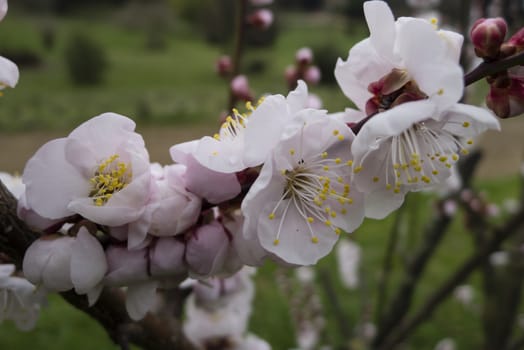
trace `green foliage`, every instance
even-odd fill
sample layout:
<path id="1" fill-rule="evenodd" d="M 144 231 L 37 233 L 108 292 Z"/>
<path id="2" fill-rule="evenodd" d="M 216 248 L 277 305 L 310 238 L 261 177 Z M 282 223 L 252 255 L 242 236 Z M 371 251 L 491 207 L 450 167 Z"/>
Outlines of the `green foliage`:
<path id="1" fill-rule="evenodd" d="M 104 49 L 94 40 L 86 34 L 82 32 L 76 32 L 71 35 L 66 44 L 64 56 L 70 78 L 73 83 L 77 85 L 97 85 L 103 82 L 108 66 L 108 60 Z"/>

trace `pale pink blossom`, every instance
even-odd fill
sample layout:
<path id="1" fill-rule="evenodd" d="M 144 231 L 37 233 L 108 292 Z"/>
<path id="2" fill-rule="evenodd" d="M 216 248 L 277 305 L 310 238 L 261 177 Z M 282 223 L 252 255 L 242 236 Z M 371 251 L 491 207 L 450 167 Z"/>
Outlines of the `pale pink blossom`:
<path id="1" fill-rule="evenodd" d="M 152 182 L 149 197 L 149 201 L 146 205 L 143 213 L 139 219 L 128 224 L 128 248 L 132 249 L 139 246 L 145 239 L 147 234 L 158 237 L 173 236 L 182 233 L 196 222 L 200 214 L 201 204 L 201 199 L 192 193 L 186 190 L 184 177 L 186 172 L 186 168 L 182 163 L 164 167 L 162 176 L 157 173 Z"/>
<path id="2" fill-rule="evenodd" d="M 305 70 L 303 78 L 308 84 L 312 84 L 313 85 L 318 84 L 321 79 L 321 73 L 320 69 L 316 66 L 310 66 Z"/>
<path id="3" fill-rule="evenodd" d="M 250 15 L 248 16 L 247 21 L 250 24 L 254 27 L 261 30 L 267 30 L 272 24 L 274 20 L 274 16 L 272 11 L 268 9 L 258 9 Z"/>
<path id="4" fill-rule="evenodd" d="M 234 173 L 226 173 L 214 171 L 198 162 L 193 155 L 199 146 L 199 141 L 191 141 L 175 145 L 170 148 L 170 152 L 172 159 L 176 162 L 186 166 L 186 170 L 182 175 L 185 186 L 187 190 L 205 199 L 209 202 L 215 204 L 233 198 L 239 194 L 241 190 L 239 181 Z M 213 181 L 209 181 L 212 177 Z"/>
<path id="5" fill-rule="evenodd" d="M 352 132 L 347 126 L 319 111 L 309 110 L 294 121 L 298 127 L 288 126 L 280 142 L 275 146 L 271 155 L 263 166 L 259 176 L 242 202 L 242 211 L 245 217 L 243 233 L 246 240 L 259 243 L 269 254 L 273 254 L 287 263 L 299 265 L 310 265 L 329 253 L 343 231 L 350 232 L 357 228 L 363 220 L 363 208 L 362 195 L 350 185 L 352 160 L 349 152 L 353 136 Z"/>
<path id="6" fill-rule="evenodd" d="M 123 225 L 138 219 L 142 214 L 149 199 L 149 190 L 151 178 L 149 159 L 142 137 L 134 132 L 135 123 L 128 118 L 112 113 L 105 113 L 86 122 L 78 127 L 67 137 L 50 141 L 41 147 L 25 166 L 23 180 L 26 186 L 26 198 L 28 207 L 41 216 L 50 219 L 58 219 L 78 214 L 96 223 L 111 226 Z"/>
<path id="7" fill-rule="evenodd" d="M 308 65 L 312 63 L 313 61 L 313 51 L 308 47 L 303 47 L 296 51 L 295 58 L 296 62 L 300 65 Z"/>
<path id="8" fill-rule="evenodd" d="M 361 247 L 352 240 L 344 239 L 339 242 L 336 252 L 340 279 L 344 286 L 349 289 L 354 289 L 358 288 L 360 282 L 359 273 L 361 257 Z"/>

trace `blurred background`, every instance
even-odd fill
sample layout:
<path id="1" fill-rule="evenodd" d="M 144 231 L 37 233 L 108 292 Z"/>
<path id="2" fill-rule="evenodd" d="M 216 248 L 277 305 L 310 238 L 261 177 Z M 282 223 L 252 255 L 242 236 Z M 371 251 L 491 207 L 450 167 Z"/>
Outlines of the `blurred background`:
<path id="1" fill-rule="evenodd" d="M 0 100 L 0 170 L 20 174 L 27 159 L 47 140 L 65 135 L 83 121 L 107 111 L 123 114 L 135 120 L 154 161 L 170 163 L 168 149 L 173 144 L 214 133 L 228 105 L 229 82 L 219 77 L 215 70 L 216 61 L 222 55 L 233 52 L 235 0 L 11 0 L 9 4 L 9 13 L 0 25 L 0 54 L 14 61 L 20 67 L 20 80 L 17 88 L 5 90 Z M 296 50 L 310 46 L 322 77 L 319 83 L 309 90 L 318 95 L 329 112 L 338 112 L 351 105 L 338 87 L 333 75 L 335 61 L 340 57 L 345 60 L 351 46 L 368 35 L 362 12 L 362 1 L 344 0 L 278 0 L 268 7 L 274 14 L 273 24 L 265 31 L 249 30 L 246 34 L 246 45 L 240 72 L 248 76 L 250 87 L 256 98 L 266 93 L 288 93 L 288 84 L 284 75 L 286 68 L 294 63 Z M 7 324 L 0 326 L 0 349 L 66 349 L 111 348 L 109 340 L 97 325 L 55 297 L 30 338 Z M 487 14 L 506 17 L 512 34 L 524 21 L 524 1 L 388 0 L 396 16 L 411 15 L 439 18 L 439 26 L 467 33 L 473 20 Z M 479 142 L 486 152 L 486 159 L 480 167 L 480 180 L 493 202 L 500 204 L 516 192 L 518 171 L 522 160 L 524 120 L 516 118 L 503 122 L 503 134 L 489 133 Z M 293 348 L 296 344 L 293 325 L 286 300 L 274 285 L 275 266 L 265 266 L 261 273 L 251 328 L 271 343 L 275 350 Z M 431 349 L 442 338 L 449 336 L 457 341 L 460 349 L 472 349 L 479 337 L 479 327 L 475 307 L 468 309 L 450 301 L 435 317 L 433 323 L 422 326 L 414 337 L 411 349 Z M 337 284 L 344 307 L 354 321 L 367 312 L 360 302 L 374 293 L 375 268 L 380 262 L 382 249 L 372 248 L 381 246 L 392 219 L 379 222 L 368 222 L 357 234 L 364 251 L 363 273 L 366 286 L 350 293 Z M 438 264 L 430 269 L 426 281 L 442 279 L 450 265 L 464 254 L 464 236 L 457 235 L 444 245 Z M 328 318 L 322 334 L 325 344 L 344 344 L 344 338 L 338 331 L 337 320 Z M 482 82 L 469 90 L 467 97 L 471 103 L 482 104 L 486 88 Z M 467 44 L 463 61 L 466 72 L 476 63 Z M 337 263 L 329 256 L 321 264 L 320 271 L 332 271 Z M 330 296 L 321 291 L 320 295 L 329 314 Z M 411 226 L 423 225 L 426 214 L 421 213 Z M 423 203 L 429 202 L 423 195 L 418 195 Z M 432 290 L 430 282 L 421 289 Z"/>

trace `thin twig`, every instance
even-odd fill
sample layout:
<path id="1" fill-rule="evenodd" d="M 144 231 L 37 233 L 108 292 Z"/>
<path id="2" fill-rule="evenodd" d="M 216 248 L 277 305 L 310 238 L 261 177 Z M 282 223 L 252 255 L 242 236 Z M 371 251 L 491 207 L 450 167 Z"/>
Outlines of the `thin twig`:
<path id="1" fill-rule="evenodd" d="M 504 226 L 494 231 L 491 239 L 489 239 L 484 247 L 478 250 L 469 258 L 445 281 L 441 285 L 426 301 L 418 311 L 410 318 L 404 321 L 398 326 L 396 331 L 387 338 L 379 349 L 382 350 L 390 350 L 408 337 L 410 333 L 424 321 L 431 316 L 432 312 L 452 293 L 454 289 L 488 258 L 490 254 L 497 250 L 504 241 L 517 231 L 524 223 L 524 210 L 522 207 Z"/>
<path id="2" fill-rule="evenodd" d="M 524 65 L 524 51 L 519 53 L 503 59 L 498 61 L 490 62 L 483 62 L 472 71 L 465 75 L 464 80 L 465 87 L 483 78 L 503 71 L 515 66 Z"/>
<path id="3" fill-rule="evenodd" d="M 235 26 L 234 49 L 232 59 L 232 68 L 231 79 L 234 79 L 238 75 L 240 71 L 241 61 L 243 51 L 246 26 L 246 16 L 247 0 L 237 0 L 235 18 Z M 230 86 L 229 88 L 230 94 L 229 93 L 228 111 L 235 107 L 236 102 L 236 98 Z"/>
<path id="4" fill-rule="evenodd" d="M 383 262 L 382 270 L 379 281 L 377 286 L 378 290 L 378 294 L 375 315 L 375 322 L 377 323 L 382 319 L 384 306 L 386 302 L 387 302 L 390 276 L 392 270 L 394 253 L 397 247 L 401 221 L 406 205 L 404 205 L 397 210 L 394 222 L 391 228 L 386 249 L 386 253 Z"/>

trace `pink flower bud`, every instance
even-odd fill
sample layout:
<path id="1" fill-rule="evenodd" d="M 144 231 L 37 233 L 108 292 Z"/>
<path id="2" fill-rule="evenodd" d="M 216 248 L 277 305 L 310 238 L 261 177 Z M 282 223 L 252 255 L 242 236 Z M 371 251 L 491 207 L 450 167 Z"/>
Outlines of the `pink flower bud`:
<path id="1" fill-rule="evenodd" d="M 123 246 L 110 246 L 106 251 L 106 257 L 108 265 L 108 273 L 105 278 L 105 283 L 114 286 L 126 286 L 132 284 L 143 282 L 149 279 L 148 270 L 148 254 L 147 249 L 133 250 L 129 250 Z"/>
<path id="2" fill-rule="evenodd" d="M 318 109 L 322 108 L 323 104 L 322 100 L 318 95 L 314 94 L 310 93 L 312 94 L 309 94 L 306 103 L 306 108 L 311 108 Z"/>
<path id="3" fill-rule="evenodd" d="M 230 240 L 222 225 L 219 222 L 215 221 L 210 224 L 202 226 L 195 232 L 187 244 L 186 251 L 186 261 L 190 268 L 190 272 L 199 276 L 208 276 L 215 275 L 221 271 L 226 260 L 230 245 Z"/>
<path id="4" fill-rule="evenodd" d="M 72 246 L 75 240 L 73 237 L 67 237 L 55 235 L 41 238 L 35 241 L 26 252 L 23 263 L 23 269 L 25 277 L 32 283 L 36 285 L 43 284 L 47 289 L 55 291 L 66 291 L 73 288 L 73 283 L 71 277 L 71 262 Z"/>
<path id="5" fill-rule="evenodd" d="M 231 80 L 230 88 L 234 95 L 238 100 L 249 101 L 253 100 L 252 94 L 249 87 L 249 83 L 247 77 L 244 75 L 238 75 Z"/>
<path id="6" fill-rule="evenodd" d="M 316 66 L 309 66 L 304 73 L 304 77 L 303 77 L 306 82 L 313 85 L 318 83 L 319 82 L 321 78 L 321 74 L 320 69 Z"/>
<path id="7" fill-rule="evenodd" d="M 298 65 L 307 65 L 312 64 L 313 60 L 313 54 L 312 50 L 308 47 L 303 47 L 298 50 L 295 55 L 295 58 Z"/>
<path id="8" fill-rule="evenodd" d="M 151 269 L 151 274 L 155 277 L 161 277 L 183 275 L 188 271 L 183 261 L 185 246 L 183 243 L 176 239 L 169 237 L 165 238 L 161 238 L 154 242 L 152 247 L 149 252 Z"/>
<path id="9" fill-rule="evenodd" d="M 270 27 L 273 22 L 273 13 L 271 10 L 265 9 L 260 9 L 258 10 L 257 10 L 253 13 L 247 18 L 247 22 L 254 27 L 261 30 L 266 30 Z"/>
<path id="10" fill-rule="evenodd" d="M 524 113 L 524 73 L 522 68 L 518 67 L 514 67 L 508 71 L 508 76 L 503 76 L 502 79 L 496 79 L 490 82 L 490 90 L 486 98 L 486 104 L 495 114 L 501 118 L 505 118 L 514 117 Z"/>
<path id="11" fill-rule="evenodd" d="M 497 57 L 506 34 L 507 30 L 507 24 L 503 18 L 497 17 L 498 18 L 479 19 L 474 23 L 470 34 L 472 42 L 474 44 L 476 55 L 482 58 L 492 59 Z"/>
<path id="12" fill-rule="evenodd" d="M 288 86 L 290 90 L 292 90 L 297 86 L 297 82 L 299 78 L 299 73 L 296 67 L 291 65 L 287 67 L 286 68 L 284 74 L 285 79 Z"/>
<path id="13" fill-rule="evenodd" d="M 224 77 L 229 75 L 232 71 L 232 62 L 230 57 L 226 55 L 224 55 L 219 58 L 216 62 L 215 66 L 215 70 L 219 76 L 220 76 Z"/>
<path id="14" fill-rule="evenodd" d="M 517 32 L 508 40 L 507 44 L 515 48 L 517 53 L 523 50 L 524 50 L 524 28 L 522 28 Z"/>

